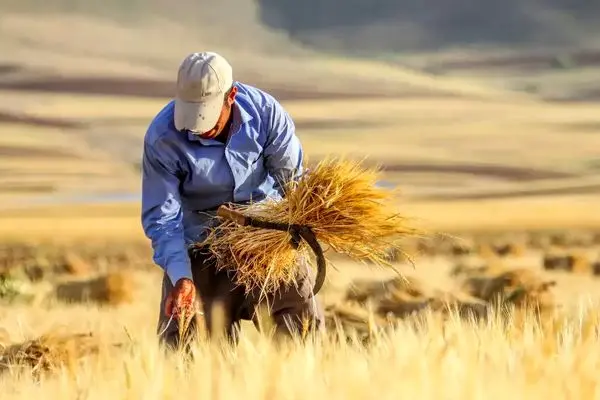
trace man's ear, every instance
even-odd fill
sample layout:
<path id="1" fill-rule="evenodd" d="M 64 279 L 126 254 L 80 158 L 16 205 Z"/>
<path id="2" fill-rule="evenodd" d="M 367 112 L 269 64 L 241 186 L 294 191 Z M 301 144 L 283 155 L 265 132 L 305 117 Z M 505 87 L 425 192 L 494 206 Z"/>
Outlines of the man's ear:
<path id="1" fill-rule="evenodd" d="M 237 87 L 234 86 L 230 91 L 230 92 L 227 97 L 227 101 L 229 105 L 232 105 L 234 101 L 235 97 L 237 93 Z"/>

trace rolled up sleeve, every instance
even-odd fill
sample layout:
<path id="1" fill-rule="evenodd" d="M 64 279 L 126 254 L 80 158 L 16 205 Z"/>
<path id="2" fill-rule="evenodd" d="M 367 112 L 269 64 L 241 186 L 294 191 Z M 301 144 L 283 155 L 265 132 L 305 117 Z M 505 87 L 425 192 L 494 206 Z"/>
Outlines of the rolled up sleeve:
<path id="1" fill-rule="evenodd" d="M 288 182 L 299 178 L 303 171 L 303 151 L 301 143 L 295 132 L 295 125 L 291 117 L 278 101 L 273 100 L 270 109 L 268 118 L 269 122 L 269 127 L 267 135 L 267 142 L 264 150 L 265 164 L 271 175 L 275 181 L 275 189 L 284 197 L 284 187 Z"/>
<path id="2" fill-rule="evenodd" d="M 179 190 L 179 179 L 174 168 L 165 155 L 145 141 L 144 144 L 142 164 L 142 196 L 141 215 L 142 225 L 146 236 L 151 240 L 153 249 L 153 261 L 166 272 L 173 284 L 183 277 L 192 279 L 190 262 L 185 243 L 182 219 L 182 211 Z"/>

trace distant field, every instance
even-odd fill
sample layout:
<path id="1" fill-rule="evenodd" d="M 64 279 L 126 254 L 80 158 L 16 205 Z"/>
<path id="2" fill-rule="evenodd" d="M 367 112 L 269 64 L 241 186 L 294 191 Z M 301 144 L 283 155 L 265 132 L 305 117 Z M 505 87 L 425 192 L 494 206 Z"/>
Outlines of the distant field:
<path id="1" fill-rule="evenodd" d="M 132 177 L 132 172 L 123 164 L 87 143 L 81 132 L 54 127 L 43 127 L 11 122 L 5 123 L 0 122 L 0 172 L 0 200 L 3 196 L 14 194 L 25 195 L 33 193 L 73 192 L 117 188 Z"/>
<path id="2" fill-rule="evenodd" d="M 398 205 L 400 211 L 410 218 L 411 222 L 433 234 L 437 232 L 504 232 L 528 230 L 600 229 L 600 217 L 595 210 L 600 199 L 600 195 L 550 196 L 543 197 L 476 200 L 436 201 L 412 201 L 400 197 Z M 16 238 L 43 238 L 62 241 L 88 237 L 109 238 L 119 237 L 144 240 L 139 218 L 139 203 L 114 203 L 87 205 L 28 206 L 0 211 L 0 237 L 5 239 Z"/>
<path id="3" fill-rule="evenodd" d="M 560 187 L 597 187 L 598 149 L 600 137 L 590 130 L 598 124 L 600 107 L 593 104 L 575 105 L 545 105 L 531 101 L 448 99 L 425 98 L 417 99 L 290 100 L 282 102 L 294 118 L 309 160 L 315 160 L 332 153 L 358 157 L 389 167 L 388 180 L 404 187 L 412 194 L 436 192 L 443 186 L 455 186 L 457 190 L 468 187 L 470 192 L 497 190 L 511 191 L 532 190 L 534 182 L 546 190 L 555 184 Z M 0 168 L 12 173 L 2 178 L 10 181 L 19 175 L 19 181 L 54 180 L 57 189 L 65 182 L 66 172 L 70 176 L 93 173 L 99 178 L 104 177 L 107 185 L 135 190 L 134 165 L 141 155 L 141 141 L 150 120 L 168 99 L 121 98 L 108 96 L 45 94 L 10 92 L 10 97 L 22 104 L 20 113 L 22 122 L 0 122 L 0 127 L 6 134 L 0 138 Z M 27 117 L 81 125 L 73 128 L 48 127 L 28 125 Z M 519 170 L 515 178 L 485 172 L 493 169 L 511 168 Z M 535 181 L 518 178 L 518 174 L 535 177 Z M 41 169 L 32 165 L 48 165 Z M 81 185 L 88 178 L 81 176 Z"/>

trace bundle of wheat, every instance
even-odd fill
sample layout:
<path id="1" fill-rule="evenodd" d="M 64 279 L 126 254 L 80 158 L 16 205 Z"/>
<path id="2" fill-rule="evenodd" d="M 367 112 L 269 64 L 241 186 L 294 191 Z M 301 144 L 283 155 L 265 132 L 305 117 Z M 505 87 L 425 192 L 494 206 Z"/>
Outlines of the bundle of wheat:
<path id="1" fill-rule="evenodd" d="M 39 376 L 44 373 L 56 371 L 62 367 L 73 367 L 75 363 L 84 358 L 91 355 L 97 354 L 101 348 L 98 338 L 90 333 L 82 334 L 66 334 L 52 333 L 21 343 L 13 344 L 5 348 L 0 354 L 0 371 L 20 367 L 31 368 L 31 371 L 34 376 Z"/>
<path id="2" fill-rule="evenodd" d="M 131 302 L 134 298 L 132 288 L 136 286 L 132 284 L 134 276 L 128 271 L 120 271 L 106 274 L 92 279 L 68 281 L 59 283 L 55 288 L 55 295 L 59 300 L 71 303 L 74 302 L 89 302 L 104 303 L 110 305 L 118 305 Z"/>
<path id="3" fill-rule="evenodd" d="M 425 293 L 426 291 L 424 285 L 419 281 L 413 277 L 394 277 L 394 278 L 383 280 L 367 280 L 357 279 L 352 281 L 346 291 L 344 300 L 364 304 L 370 301 L 376 303 L 385 298 L 389 298 L 393 293 L 402 293 L 411 298 L 421 298 L 426 297 Z"/>
<path id="4" fill-rule="evenodd" d="M 355 259 L 379 265 L 389 265 L 389 252 L 391 248 L 400 249 L 399 239 L 418 235 L 418 229 L 408 226 L 406 218 L 395 211 L 396 190 L 378 186 L 380 170 L 364 167 L 360 161 L 329 158 L 320 162 L 308 173 L 286 185 L 286 197 L 278 202 L 270 200 L 236 207 L 245 215 L 273 222 L 309 226 L 319 241 L 335 251 Z M 290 233 L 239 225 L 229 221 L 223 221 L 210 230 L 208 237 L 197 246 L 208 248 L 218 268 L 233 270 L 238 284 L 242 285 L 249 291 L 258 286 L 266 290 L 276 289 L 280 284 L 292 284 L 300 257 L 310 262 L 309 247 L 303 242 L 296 248 L 290 243 Z"/>
<path id="5" fill-rule="evenodd" d="M 487 317 L 488 313 L 488 303 L 482 300 L 461 291 L 449 292 L 440 291 L 432 298 L 429 304 L 432 311 L 440 312 L 444 315 L 456 315 L 461 318 L 478 320 Z"/>
<path id="6" fill-rule="evenodd" d="M 364 308 L 353 305 L 342 303 L 343 304 L 329 305 L 325 307 L 325 324 L 328 331 L 335 335 L 336 332 L 342 336 L 351 337 L 356 334 L 365 344 L 375 332 L 392 327 L 392 322 Z"/>
<path id="7" fill-rule="evenodd" d="M 464 286 L 464 290 L 471 295 L 487 302 L 499 304 L 513 304 L 518 307 L 523 307 L 539 309 L 549 309 L 553 307 L 554 303 L 554 296 L 550 289 L 556 285 L 556 281 L 547 279 L 526 268 L 512 268 L 504 271 L 501 271 L 490 274 L 483 274 L 479 276 L 473 276 L 467 279 Z"/>
<path id="8" fill-rule="evenodd" d="M 542 264 L 544 269 L 549 270 L 560 270 L 568 272 L 583 274 L 593 274 L 594 272 L 592 260 L 583 252 L 571 251 L 573 252 L 561 251 L 555 251 L 546 252 L 543 256 Z"/>

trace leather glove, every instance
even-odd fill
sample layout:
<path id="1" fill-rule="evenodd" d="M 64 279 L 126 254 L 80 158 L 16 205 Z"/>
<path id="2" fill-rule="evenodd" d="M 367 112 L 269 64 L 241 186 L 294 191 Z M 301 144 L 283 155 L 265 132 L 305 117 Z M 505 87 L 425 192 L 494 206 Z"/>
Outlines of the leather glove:
<path id="1" fill-rule="evenodd" d="M 188 316 L 195 311 L 196 288 L 192 280 L 187 278 L 181 278 L 176 283 L 174 287 L 167 297 L 165 304 L 165 313 L 167 317 L 171 317 L 178 318 L 182 310 L 185 311 Z"/>

